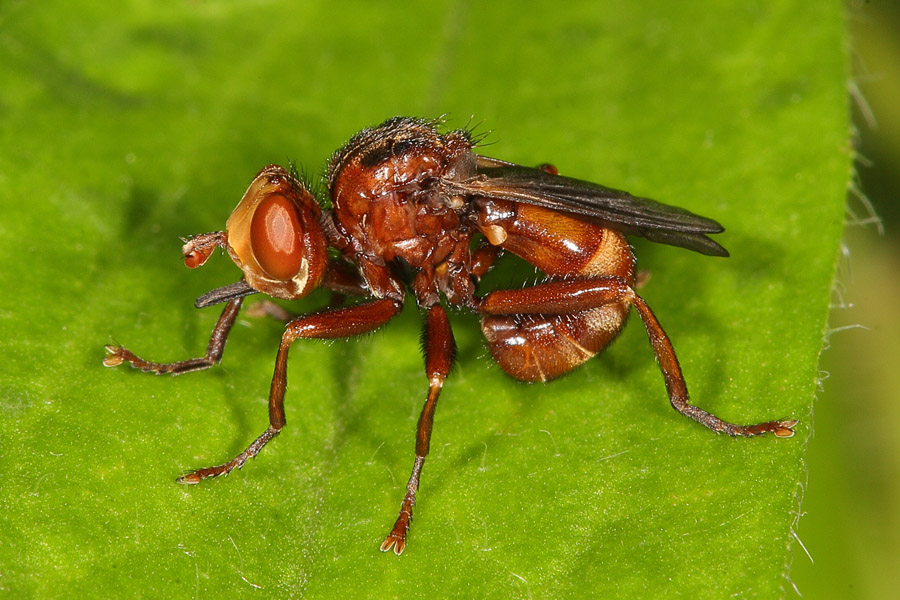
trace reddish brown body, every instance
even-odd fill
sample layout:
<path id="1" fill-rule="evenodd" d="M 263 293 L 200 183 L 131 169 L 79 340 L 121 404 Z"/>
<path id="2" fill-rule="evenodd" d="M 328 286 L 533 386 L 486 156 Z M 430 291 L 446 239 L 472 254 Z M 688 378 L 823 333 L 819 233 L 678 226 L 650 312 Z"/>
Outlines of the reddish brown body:
<path id="1" fill-rule="evenodd" d="M 202 266 L 216 247 L 223 247 L 245 274 L 241 282 L 208 293 L 196 301 L 198 307 L 226 302 L 204 357 L 173 363 L 151 363 L 118 346 L 107 346 L 106 366 L 127 362 L 145 371 L 176 374 L 208 368 L 218 362 L 245 295 L 260 292 L 283 299 L 301 298 L 318 287 L 365 298 L 361 303 L 297 317 L 272 304 L 256 305 L 288 323 L 277 354 L 269 401 L 269 428 L 243 452 L 228 463 L 195 471 L 179 479 L 185 484 L 228 473 L 258 453 L 285 425 L 284 405 L 289 347 L 298 338 L 340 338 L 368 332 L 384 324 L 400 311 L 408 290 L 425 312 L 424 351 L 429 388 L 417 428 L 414 464 L 398 520 L 380 548 L 403 552 L 422 469 L 429 450 L 435 407 L 456 349 L 442 300 L 482 314 L 481 328 L 493 358 L 508 374 L 525 381 L 545 381 L 568 372 L 598 353 L 620 333 L 633 306 L 642 319 L 664 377 L 672 407 L 716 432 L 746 436 L 768 433 L 790 438 L 795 420 L 773 421 L 747 426 L 731 424 L 691 404 L 674 350 L 651 310 L 634 291 L 635 258 L 623 234 L 632 234 L 708 254 L 727 256 L 727 252 L 705 235 L 723 230 L 718 223 L 679 209 L 608 188 L 559 176 L 552 165 L 532 169 L 473 154 L 471 137 L 465 130 L 439 134 L 433 122 L 399 117 L 357 134 L 330 159 L 327 180 L 333 210 L 323 212 L 307 189 L 282 167 L 270 166 L 259 173 L 228 220 L 226 230 L 193 237 L 182 247 L 187 267 Z M 524 258 L 548 277 L 533 287 L 476 294 L 477 283 L 504 249 Z M 340 259 L 329 258 L 329 246 L 340 252 Z"/>
<path id="2" fill-rule="evenodd" d="M 476 223 L 481 229 L 498 228 L 504 232 L 503 248 L 526 259 L 552 279 L 616 277 L 629 287 L 633 287 L 635 274 L 635 260 L 627 241 L 617 232 L 544 208 L 504 201 L 484 201 Z M 613 340 L 624 326 L 630 307 L 627 301 L 623 299 L 583 311 L 558 314 L 533 314 L 486 316 L 482 318 L 482 330 L 493 358 L 508 374 L 525 381 L 545 381 L 566 373 L 595 355 Z"/>

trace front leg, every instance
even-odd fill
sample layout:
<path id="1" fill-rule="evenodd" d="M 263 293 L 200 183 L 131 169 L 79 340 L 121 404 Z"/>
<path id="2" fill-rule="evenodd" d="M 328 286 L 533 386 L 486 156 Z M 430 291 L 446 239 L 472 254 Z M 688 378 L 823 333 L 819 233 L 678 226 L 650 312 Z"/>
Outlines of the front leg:
<path id="1" fill-rule="evenodd" d="M 133 367 L 146 372 L 175 375 L 207 369 L 219 363 L 222 357 L 228 336 L 242 305 L 243 297 L 238 297 L 228 301 L 212 332 L 205 356 L 171 363 L 159 363 L 148 361 L 137 356 L 124 347 L 112 345 L 104 346 L 108 354 L 102 362 L 107 367 L 113 367 L 128 362 Z"/>
<path id="2" fill-rule="evenodd" d="M 284 403 L 287 381 L 287 363 L 289 348 L 294 341 L 301 338 L 341 338 L 363 334 L 378 328 L 399 312 L 403 304 L 389 299 L 382 299 L 346 308 L 300 316 L 287 324 L 276 357 L 276 363 L 269 396 L 269 427 L 246 449 L 233 459 L 223 464 L 196 470 L 178 479 L 178 483 L 195 484 L 204 479 L 227 474 L 258 454 L 267 443 L 278 434 L 285 424 Z"/>
<path id="3" fill-rule="evenodd" d="M 426 367 L 426 374 L 429 380 L 429 390 L 417 426 L 414 466 L 407 485 L 407 490 L 401 505 L 400 513 L 390 533 L 382 543 L 380 548 L 384 553 L 392 549 L 397 556 L 405 550 L 407 532 L 410 526 L 421 474 L 425 459 L 429 451 L 435 408 L 444 381 L 448 374 L 454 358 L 456 346 L 446 313 L 439 304 L 429 308 L 424 329 L 424 347 Z"/>
<path id="4" fill-rule="evenodd" d="M 793 427 L 799 422 L 793 419 L 766 422 L 753 425 L 738 425 L 723 420 L 691 404 L 686 384 L 672 344 L 650 308 L 638 294 L 621 278 L 612 276 L 583 280 L 555 281 L 519 290 L 502 290 L 490 293 L 478 301 L 478 310 L 485 315 L 574 315 L 604 306 L 622 303 L 635 308 L 643 322 L 664 378 L 670 402 L 675 410 L 718 433 L 725 433 L 732 436 L 754 436 L 771 433 L 778 437 L 790 437 L 794 435 Z"/>
<path id="5" fill-rule="evenodd" d="M 124 347 L 113 345 L 104 346 L 108 354 L 103 361 L 104 366 L 113 367 L 128 361 L 133 367 L 146 372 L 177 375 L 184 373 L 208 369 L 221 361 L 227 339 L 239 312 L 245 296 L 257 293 L 243 280 L 234 284 L 213 290 L 200 297 L 194 305 L 199 308 L 225 302 L 226 305 L 212 332 L 205 356 L 169 363 L 157 363 L 140 358 Z M 190 268 L 196 268 L 204 264 L 216 248 L 227 248 L 227 235 L 222 230 L 198 235 L 183 240 L 182 254 L 186 265 Z"/>

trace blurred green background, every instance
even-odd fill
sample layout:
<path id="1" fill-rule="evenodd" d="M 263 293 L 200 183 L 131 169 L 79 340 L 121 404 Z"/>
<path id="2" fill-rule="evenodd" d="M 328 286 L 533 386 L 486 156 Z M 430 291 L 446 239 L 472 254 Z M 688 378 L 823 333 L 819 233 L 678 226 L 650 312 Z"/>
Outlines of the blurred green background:
<path id="1" fill-rule="evenodd" d="M 856 132 L 858 189 L 848 194 L 848 225 L 845 236 L 847 252 L 840 268 L 831 321 L 830 347 L 823 354 L 821 368 L 826 378 L 815 411 L 815 433 L 808 452 L 808 485 L 797 532 L 814 563 L 795 545 L 793 580 L 805 598 L 896 598 L 900 587 L 900 408 L 900 201 L 900 2 L 854 0 L 848 3 L 849 53 L 854 76 L 849 88 Z M 880 217 L 880 224 L 872 222 L 873 213 Z"/>

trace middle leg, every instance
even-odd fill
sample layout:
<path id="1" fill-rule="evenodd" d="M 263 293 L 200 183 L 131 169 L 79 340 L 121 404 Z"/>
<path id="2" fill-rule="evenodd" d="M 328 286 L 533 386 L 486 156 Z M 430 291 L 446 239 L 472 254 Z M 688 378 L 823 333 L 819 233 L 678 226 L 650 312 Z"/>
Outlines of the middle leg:
<path id="1" fill-rule="evenodd" d="M 424 343 L 426 374 L 429 379 L 429 391 L 417 425 L 414 468 L 407 484 L 407 490 L 401 505 L 400 513 L 390 533 L 382 543 L 380 549 L 385 552 L 392 549 L 398 556 L 404 551 L 407 533 L 410 525 L 421 473 L 425 459 L 429 451 L 435 408 L 444 381 L 448 374 L 454 358 L 456 346 L 446 313 L 439 304 L 429 308 L 424 331 Z"/>
<path id="2" fill-rule="evenodd" d="M 301 338 L 340 338 L 362 334 L 378 328 L 399 312 L 402 303 L 388 299 L 380 299 L 346 308 L 300 316 L 288 324 L 279 347 L 269 397 L 269 427 L 246 449 L 233 459 L 223 464 L 196 470 L 178 479 L 178 483 L 195 484 L 206 478 L 226 475 L 236 468 L 242 467 L 245 462 L 257 455 L 262 448 L 279 433 L 285 424 L 284 401 L 287 382 L 287 362 L 289 348 L 294 341 Z"/>

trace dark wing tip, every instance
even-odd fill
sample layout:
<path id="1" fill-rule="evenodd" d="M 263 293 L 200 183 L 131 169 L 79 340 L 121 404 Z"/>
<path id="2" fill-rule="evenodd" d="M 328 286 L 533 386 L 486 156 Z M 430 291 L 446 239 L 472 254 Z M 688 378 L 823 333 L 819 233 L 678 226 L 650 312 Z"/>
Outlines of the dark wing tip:
<path id="1" fill-rule="evenodd" d="M 705 255 L 725 258 L 730 257 L 729 251 L 717 242 L 705 236 L 700 236 L 702 239 L 702 248 L 691 248 Z"/>
<path id="2" fill-rule="evenodd" d="M 691 232 L 682 232 L 652 229 L 637 229 L 635 233 L 651 241 L 684 248 L 709 256 L 728 257 L 731 255 L 722 245 L 701 233 Z"/>

